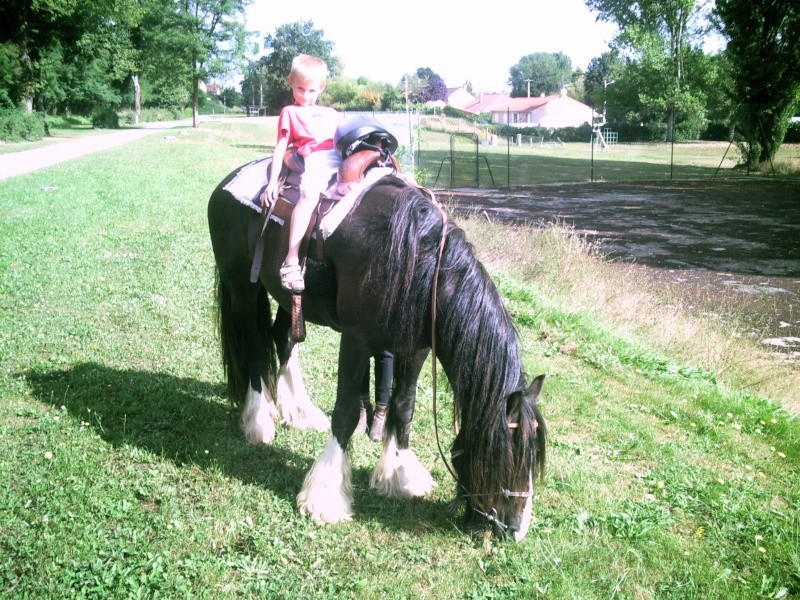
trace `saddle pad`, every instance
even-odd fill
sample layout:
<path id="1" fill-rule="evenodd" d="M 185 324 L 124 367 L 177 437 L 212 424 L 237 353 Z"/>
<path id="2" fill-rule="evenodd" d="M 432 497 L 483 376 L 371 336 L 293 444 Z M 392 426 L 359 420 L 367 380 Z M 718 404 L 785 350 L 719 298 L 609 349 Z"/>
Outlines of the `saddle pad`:
<path id="1" fill-rule="evenodd" d="M 271 161 L 271 156 L 253 161 L 241 167 L 232 180 L 225 185 L 223 189 L 228 192 L 238 201 L 246 205 L 260 213 L 261 209 L 259 198 L 261 193 L 267 182 L 267 168 Z"/>
<path id="2" fill-rule="evenodd" d="M 259 198 L 267 182 L 267 170 L 272 158 L 269 157 L 253 161 L 241 167 L 232 180 L 222 188 L 231 194 L 236 200 L 258 212 L 262 211 Z M 334 205 L 321 221 L 321 228 L 323 239 L 327 239 L 355 206 L 358 200 L 366 190 L 382 178 L 393 173 L 394 169 L 390 167 L 377 167 L 369 170 L 362 181 L 352 184 L 348 193 L 338 201 Z M 270 218 L 283 226 L 285 220 L 274 213 Z"/>

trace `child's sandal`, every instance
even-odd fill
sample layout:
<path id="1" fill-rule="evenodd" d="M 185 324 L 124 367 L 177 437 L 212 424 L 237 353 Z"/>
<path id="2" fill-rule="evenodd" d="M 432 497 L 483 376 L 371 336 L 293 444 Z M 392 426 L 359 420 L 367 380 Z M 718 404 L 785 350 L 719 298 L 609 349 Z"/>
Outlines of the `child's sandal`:
<path id="1" fill-rule="evenodd" d="M 298 263 L 296 263 L 287 265 L 285 262 L 280 269 L 281 281 L 282 288 L 295 293 L 299 293 L 304 291 L 304 282 L 303 271 Z"/>

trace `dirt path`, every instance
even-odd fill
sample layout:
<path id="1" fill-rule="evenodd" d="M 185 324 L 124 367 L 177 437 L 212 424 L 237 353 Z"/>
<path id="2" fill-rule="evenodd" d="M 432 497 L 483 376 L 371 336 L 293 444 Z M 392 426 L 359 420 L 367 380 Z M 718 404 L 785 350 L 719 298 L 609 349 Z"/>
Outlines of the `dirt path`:
<path id="1" fill-rule="evenodd" d="M 181 126 L 191 126 L 191 120 L 177 121 L 143 124 L 139 129 L 127 129 L 96 135 L 87 136 L 65 141 L 55 142 L 50 146 L 0 155 L 0 180 L 28 173 L 81 156 L 118 146 L 157 133 Z"/>
<path id="2" fill-rule="evenodd" d="M 800 354 L 800 183 L 762 179 L 731 181 L 705 181 L 569 184 L 502 190 L 454 190 L 441 196 L 457 210 L 484 211 L 491 218 L 533 224 L 564 223 L 595 242 L 603 254 L 643 269 L 655 281 L 680 284 L 687 294 L 713 302 L 717 299 L 764 317 L 769 329 L 764 341 L 784 351 Z"/>

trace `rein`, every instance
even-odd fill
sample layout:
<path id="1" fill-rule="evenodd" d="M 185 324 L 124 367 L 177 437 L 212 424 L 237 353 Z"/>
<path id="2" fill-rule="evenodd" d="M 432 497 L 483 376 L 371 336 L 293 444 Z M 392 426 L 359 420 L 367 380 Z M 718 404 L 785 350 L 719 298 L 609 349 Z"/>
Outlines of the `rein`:
<path id="1" fill-rule="evenodd" d="M 439 433 L 437 403 L 437 369 L 436 346 L 436 318 L 438 299 L 438 281 L 443 253 L 447 235 L 447 215 L 435 199 L 432 192 L 430 192 L 431 199 L 441 214 L 443 227 L 438 249 L 432 285 L 431 302 L 431 346 L 432 358 L 431 362 L 434 427 L 437 446 L 440 456 L 448 471 L 459 486 L 458 478 L 454 471 L 454 469 L 446 458 L 442 448 Z"/>
<path id="2" fill-rule="evenodd" d="M 438 299 L 438 282 L 442 258 L 447 238 L 447 215 L 436 200 L 433 193 L 429 190 L 424 190 L 429 196 L 434 205 L 439 210 L 442 217 L 443 227 L 438 249 L 432 284 L 431 303 L 431 345 L 432 359 L 431 364 L 432 378 L 433 411 L 435 436 L 439 454 L 448 471 L 462 492 L 456 501 L 473 497 L 479 497 L 491 495 L 487 493 L 479 494 L 471 493 L 460 483 L 453 467 L 446 457 L 441 444 L 439 432 L 437 402 L 437 373 L 436 342 L 436 318 Z M 510 527 L 500 519 L 495 508 L 492 508 L 491 513 L 487 513 L 472 505 L 472 510 L 505 531 Z M 527 499 L 533 495 L 532 491 L 516 492 L 501 488 L 500 495 L 506 498 L 518 497 Z M 509 428 L 514 429 L 518 427 L 518 423 L 508 423 Z M 451 453 L 451 459 L 460 455 L 463 451 L 455 454 Z"/>

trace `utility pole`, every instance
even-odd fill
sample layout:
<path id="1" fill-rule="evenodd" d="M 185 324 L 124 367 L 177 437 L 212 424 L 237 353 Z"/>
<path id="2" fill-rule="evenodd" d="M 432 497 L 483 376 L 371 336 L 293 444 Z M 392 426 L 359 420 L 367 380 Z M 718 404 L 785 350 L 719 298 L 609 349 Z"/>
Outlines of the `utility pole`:
<path id="1" fill-rule="evenodd" d="M 604 125 L 607 121 L 607 111 L 606 113 L 607 105 L 607 87 L 615 82 L 615 80 L 608 81 L 604 77 L 603 81 L 604 89 L 604 104 L 603 117 Z"/>
<path id="2" fill-rule="evenodd" d="M 533 79 L 527 79 L 523 80 L 527 83 L 527 97 L 530 98 L 530 83 L 535 80 Z"/>

